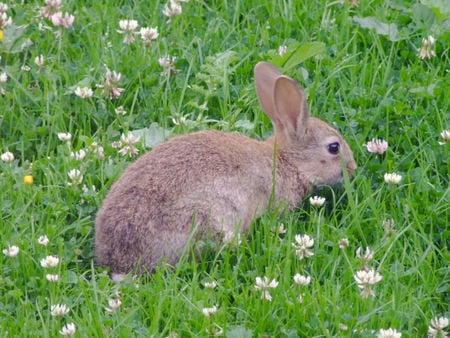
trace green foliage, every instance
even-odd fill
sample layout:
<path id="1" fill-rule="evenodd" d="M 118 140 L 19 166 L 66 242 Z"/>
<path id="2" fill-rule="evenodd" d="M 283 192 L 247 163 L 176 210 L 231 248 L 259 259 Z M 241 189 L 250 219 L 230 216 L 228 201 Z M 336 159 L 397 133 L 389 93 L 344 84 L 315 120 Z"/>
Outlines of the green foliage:
<path id="1" fill-rule="evenodd" d="M 373 337 L 380 329 L 395 328 L 406 337 L 426 337 L 431 318 L 449 316 L 450 254 L 449 145 L 440 134 L 449 128 L 449 5 L 443 0 L 362 2 L 358 8 L 346 1 L 181 1 L 182 14 L 169 19 L 162 14 L 166 1 L 130 1 L 62 2 L 62 11 L 75 15 L 73 27 L 56 27 L 40 13 L 45 2 L 16 2 L 5 11 L 14 23 L 4 29 L 0 47 L 0 75 L 8 75 L 0 84 L 0 154 L 13 153 L 12 162 L 0 161 L 1 217 L 0 250 L 16 246 L 21 250 L 15 257 L 0 253 L 0 332 L 7 337 L 57 337 L 63 325 L 74 322 L 79 337 L 128 336 L 181 337 L 219 335 L 230 337 L 280 336 L 295 337 Z M 153 275 L 130 277 L 115 285 L 106 271 L 93 265 L 93 232 L 95 214 L 110 186 L 135 157 L 170 136 L 204 128 L 245 133 L 254 138 L 265 139 L 272 131 L 271 123 L 258 106 L 253 80 L 253 66 L 260 60 L 271 61 L 303 85 L 312 113 L 336 126 L 349 142 L 359 167 L 354 178 L 346 178 L 340 187 L 317 187 L 313 194 L 327 197 L 324 207 L 312 207 L 307 198 L 292 213 L 268 213 L 255 222 L 251 231 L 228 246 L 205 238 L 191 244 L 181 262 L 174 267 L 161 266 Z M 159 36 L 146 45 L 138 33 L 130 44 L 124 44 L 118 21 L 136 19 L 141 27 L 158 27 Z M 376 295 L 363 299 L 353 276 L 366 267 L 375 269 L 383 278 L 372 287 Z M 294 248 L 295 234 L 308 234 L 314 241 L 312 257 L 299 260 Z M 364 144 L 375 137 L 389 141 L 388 151 L 380 155 L 369 153 Z M 265 276 L 279 284 L 269 290 L 273 301 L 263 299 L 264 294 L 255 288 L 256 278 Z M 112 85 L 124 91 L 111 98 L 106 70 L 122 74 Z M 437 41 L 430 46 L 435 55 L 421 60 L 419 52 L 430 35 Z M 66 304 L 71 311 L 61 317 L 51 316 L 51 305 Z M 403 177 L 398 185 L 386 185 L 382 175 L 395 172 Z M 59 256 L 59 265 L 45 269 L 40 261 L 48 256 Z M 296 273 L 311 277 L 311 283 L 303 287 L 293 282 Z M 357 248 L 370 247 L 373 259 L 356 258 Z M 79 86 L 92 89 L 92 96 L 83 98 L 74 94 Z M 215 313 L 207 317 L 201 310 L 217 306 Z M 72 134 L 68 142 L 59 139 L 60 132 Z M 34 183 L 25 185 L 23 177 L 32 174 Z M 37 241 L 44 234 L 50 240 L 46 246 Z M 48 281 L 47 274 L 60 276 L 57 282 Z M 161 67 L 159 58 L 168 58 L 168 67 Z M 349 246 L 338 247 L 341 239 L 348 238 Z M 122 135 L 140 137 L 136 144 Z M 205 287 L 205 282 L 217 282 L 214 288 Z M 43 66 L 35 61 L 42 54 Z"/>
<path id="2" fill-rule="evenodd" d="M 390 41 L 399 41 L 399 36 L 398 29 L 396 24 L 387 24 L 380 21 L 374 17 L 368 17 L 362 18 L 358 17 L 354 17 L 353 20 L 357 23 L 363 28 L 374 29 L 378 35 L 386 35 Z"/>

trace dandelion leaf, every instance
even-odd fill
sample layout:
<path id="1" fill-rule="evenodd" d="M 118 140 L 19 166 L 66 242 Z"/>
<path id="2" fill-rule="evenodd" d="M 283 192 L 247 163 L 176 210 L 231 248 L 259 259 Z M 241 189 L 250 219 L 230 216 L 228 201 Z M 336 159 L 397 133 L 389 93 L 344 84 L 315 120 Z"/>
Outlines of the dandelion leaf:
<path id="1" fill-rule="evenodd" d="M 400 40 L 398 29 L 396 24 L 388 24 L 380 21 L 374 17 L 365 17 L 363 18 L 359 17 L 353 17 L 353 21 L 359 24 L 362 28 L 373 29 L 379 35 L 383 35 L 387 36 L 390 41 L 396 41 Z"/>

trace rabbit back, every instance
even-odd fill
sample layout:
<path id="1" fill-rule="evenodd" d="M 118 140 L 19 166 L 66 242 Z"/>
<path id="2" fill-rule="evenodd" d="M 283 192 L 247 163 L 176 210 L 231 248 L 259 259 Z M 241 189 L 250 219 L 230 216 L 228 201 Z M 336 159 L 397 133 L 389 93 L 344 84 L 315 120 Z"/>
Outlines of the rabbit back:
<path id="1" fill-rule="evenodd" d="M 102 266 L 110 266 L 113 272 L 124 273 L 134 270 L 138 264 L 152 271 L 159 261 L 166 259 L 168 264 L 175 264 L 178 259 L 194 228 L 201 232 L 211 232 L 216 235 L 232 232 L 239 226 L 243 232 L 254 217 L 260 216 L 266 207 L 271 193 L 273 148 L 263 142 L 251 139 L 242 135 L 207 131 L 176 137 L 156 147 L 133 163 L 127 168 L 120 179 L 113 185 L 97 215 L 96 222 L 95 247 L 97 263 Z"/>

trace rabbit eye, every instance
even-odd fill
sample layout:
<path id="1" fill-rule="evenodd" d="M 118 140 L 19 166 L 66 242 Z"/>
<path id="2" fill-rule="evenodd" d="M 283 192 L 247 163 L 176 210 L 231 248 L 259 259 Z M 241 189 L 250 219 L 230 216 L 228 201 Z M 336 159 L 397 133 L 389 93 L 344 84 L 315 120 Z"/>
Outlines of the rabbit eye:
<path id="1" fill-rule="evenodd" d="M 340 145 L 338 142 L 334 142 L 328 145 L 328 149 L 329 153 L 334 154 L 332 155 L 337 155 L 339 153 Z"/>

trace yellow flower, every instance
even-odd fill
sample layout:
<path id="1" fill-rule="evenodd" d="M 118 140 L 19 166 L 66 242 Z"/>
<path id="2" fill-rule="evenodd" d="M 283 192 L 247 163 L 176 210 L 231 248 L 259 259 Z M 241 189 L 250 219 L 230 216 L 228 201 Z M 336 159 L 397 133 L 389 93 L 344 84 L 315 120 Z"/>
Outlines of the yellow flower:
<path id="1" fill-rule="evenodd" d="M 0 30 L 0 41 L 4 40 L 3 39 L 3 32 L 4 31 Z"/>
<path id="2" fill-rule="evenodd" d="M 27 175 L 23 177 L 23 182 L 26 184 L 32 184 L 33 182 L 33 176 L 31 175 Z"/>

